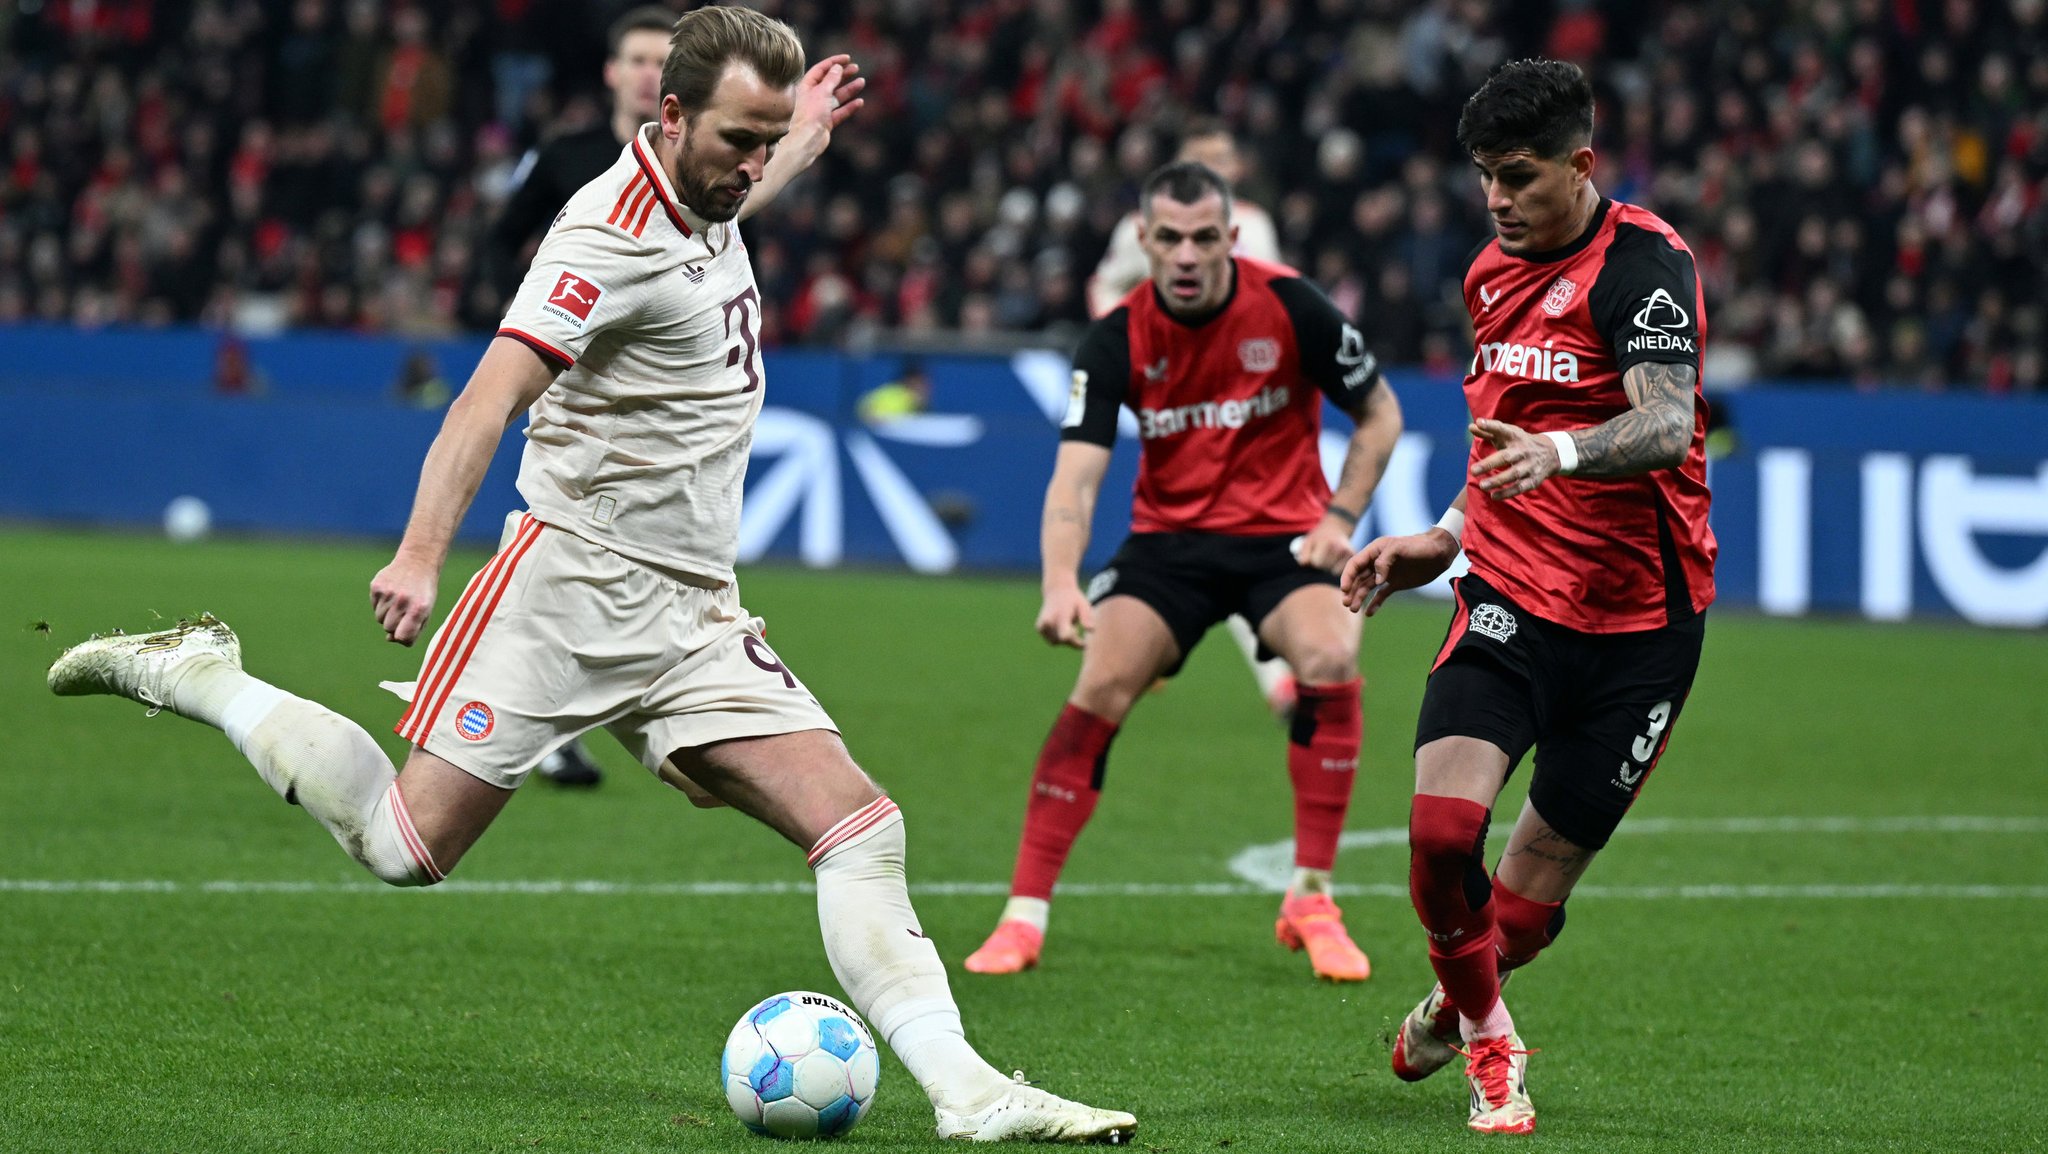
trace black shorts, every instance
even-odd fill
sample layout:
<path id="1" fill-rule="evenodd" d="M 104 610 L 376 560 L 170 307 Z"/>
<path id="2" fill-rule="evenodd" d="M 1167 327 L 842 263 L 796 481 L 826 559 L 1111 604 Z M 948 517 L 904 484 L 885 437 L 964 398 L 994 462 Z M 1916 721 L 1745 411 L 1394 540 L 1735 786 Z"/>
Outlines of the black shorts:
<path id="1" fill-rule="evenodd" d="M 1577 845 L 1601 849 L 1639 793 L 1666 747 L 1693 682 L 1702 650 L 1704 614 L 1648 631 L 1608 634 L 1583 633 L 1529 614 L 1474 574 L 1456 580 L 1457 609 L 1427 684 L 1418 721 L 1417 748 L 1445 736 L 1467 736 L 1486 740 L 1508 753 L 1511 772 L 1533 744 L 1537 749 L 1529 799 L 1548 825 Z"/>
<path id="2" fill-rule="evenodd" d="M 1134 597 L 1155 610 L 1170 628 L 1181 654 L 1164 674 L 1172 677 L 1209 628 L 1232 615 L 1243 615 L 1255 630 L 1283 599 L 1305 585 L 1337 585 L 1335 574 L 1302 566 L 1293 555 L 1291 544 L 1300 534 L 1244 536 L 1191 533 L 1133 533 L 1087 587 L 1088 600 L 1096 604 L 1115 594 Z M 1259 654 L 1262 659 L 1271 655 L 1261 643 Z"/>

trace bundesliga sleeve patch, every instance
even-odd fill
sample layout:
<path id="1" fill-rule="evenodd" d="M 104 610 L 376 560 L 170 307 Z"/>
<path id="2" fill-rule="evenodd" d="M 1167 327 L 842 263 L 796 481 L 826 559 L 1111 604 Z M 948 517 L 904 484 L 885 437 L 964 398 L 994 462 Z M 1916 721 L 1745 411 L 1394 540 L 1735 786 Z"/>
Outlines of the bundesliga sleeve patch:
<path id="1" fill-rule="evenodd" d="M 540 307 L 543 313 L 565 322 L 581 332 L 586 326 L 592 310 L 605 290 L 580 273 L 564 270 L 547 299 Z"/>

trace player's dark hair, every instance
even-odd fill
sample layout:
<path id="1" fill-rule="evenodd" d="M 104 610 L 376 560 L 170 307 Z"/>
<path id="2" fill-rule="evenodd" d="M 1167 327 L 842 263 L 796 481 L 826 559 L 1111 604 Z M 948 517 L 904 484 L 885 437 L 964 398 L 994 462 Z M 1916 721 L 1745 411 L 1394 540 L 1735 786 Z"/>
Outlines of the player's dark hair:
<path id="1" fill-rule="evenodd" d="M 1594 98 L 1590 83 L 1577 64 L 1545 59 L 1524 59 L 1502 65 L 1464 104 L 1457 128 L 1457 140 L 1469 155 L 1497 155 L 1525 149 L 1542 158 L 1557 159 L 1591 143 L 1594 123 Z"/>
<path id="2" fill-rule="evenodd" d="M 673 94 L 687 113 L 694 114 L 709 106 L 711 98 L 728 65 L 739 62 L 751 68 L 767 87 L 779 89 L 794 86 L 805 73 L 805 54 L 801 43 L 791 26 L 750 9 L 733 5 L 710 5 L 690 12 L 675 21 L 671 49 L 662 71 L 661 92 L 664 99 Z"/>
<path id="3" fill-rule="evenodd" d="M 666 39 L 672 35 L 676 21 L 674 13 L 667 9 L 650 5 L 630 9 L 612 23 L 607 33 L 608 59 L 617 59 L 626 36 L 635 32 L 650 31 L 661 33 Z"/>
<path id="4" fill-rule="evenodd" d="M 1220 136 L 1232 138 L 1233 145 L 1235 144 L 1234 135 L 1225 121 L 1216 117 L 1197 117 L 1186 122 L 1182 128 L 1178 140 L 1181 147 L 1194 140 L 1207 139 Z"/>
<path id="5" fill-rule="evenodd" d="M 1227 181 L 1213 169 L 1196 161 L 1175 161 L 1154 170 L 1146 179 L 1141 188 L 1141 205 L 1144 213 L 1149 219 L 1153 197 L 1163 195 L 1178 203 L 1193 205 L 1212 192 L 1220 196 L 1227 220 L 1232 202 L 1232 193 Z"/>

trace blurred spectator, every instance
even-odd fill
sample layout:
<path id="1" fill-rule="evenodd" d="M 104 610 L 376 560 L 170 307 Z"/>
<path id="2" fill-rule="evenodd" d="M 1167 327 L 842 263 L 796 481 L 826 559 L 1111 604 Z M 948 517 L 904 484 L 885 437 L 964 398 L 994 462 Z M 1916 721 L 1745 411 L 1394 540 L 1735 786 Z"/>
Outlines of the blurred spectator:
<path id="1" fill-rule="evenodd" d="M 2039 391 L 2048 343 L 2048 4 L 2041 0 L 1728 0 L 1666 5 L 1488 0 L 1098 0 L 1070 5 L 1011 0 L 761 0 L 760 7 L 799 26 L 813 55 L 848 50 L 863 63 L 874 111 L 749 231 L 773 340 L 830 344 L 887 330 L 1058 333 L 1089 311 L 1083 282 L 1119 235 L 1141 177 L 1197 122 L 1242 141 L 1245 197 L 1268 204 L 1280 256 L 1322 280 L 1391 358 L 1458 372 L 1466 353 L 1458 279 L 1486 221 L 1452 135 L 1462 99 L 1503 59 L 1549 52 L 1584 63 L 1599 92 L 1602 192 L 1645 202 L 1694 242 L 1713 321 L 1710 380 L 1848 378 L 1861 386 Z M 15 7 L 0 28 L 0 320 L 297 325 L 432 332 L 491 325 L 535 224 L 509 242 L 488 232 L 510 198 L 528 190 L 544 226 L 568 191 L 536 188 L 511 158 L 652 114 L 621 101 L 604 32 L 630 6 L 620 0 L 57 0 Z"/>

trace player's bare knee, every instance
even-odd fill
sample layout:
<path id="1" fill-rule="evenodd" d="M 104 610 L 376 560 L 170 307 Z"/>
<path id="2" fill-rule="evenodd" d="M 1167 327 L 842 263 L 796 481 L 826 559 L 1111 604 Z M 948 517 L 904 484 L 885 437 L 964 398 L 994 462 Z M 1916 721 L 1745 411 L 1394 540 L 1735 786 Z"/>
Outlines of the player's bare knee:
<path id="1" fill-rule="evenodd" d="M 1069 700 L 1072 705 L 1113 724 L 1120 724 L 1129 713 L 1138 696 L 1149 686 L 1150 678 L 1139 684 L 1127 683 L 1128 679 L 1084 678 L 1076 686 Z"/>
<path id="2" fill-rule="evenodd" d="M 1337 685 L 1356 679 L 1358 675 L 1357 647 L 1333 642 L 1300 647 L 1288 659 L 1299 682 L 1312 685 Z"/>

